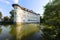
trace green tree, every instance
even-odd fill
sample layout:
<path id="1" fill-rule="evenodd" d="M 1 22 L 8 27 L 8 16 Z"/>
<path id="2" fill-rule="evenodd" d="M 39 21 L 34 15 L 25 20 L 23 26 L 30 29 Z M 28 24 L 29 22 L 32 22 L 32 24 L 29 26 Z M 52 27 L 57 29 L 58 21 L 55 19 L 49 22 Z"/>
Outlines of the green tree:
<path id="1" fill-rule="evenodd" d="M 10 21 L 13 22 L 14 18 L 14 10 L 11 10 L 10 12 L 11 16 L 10 17 Z"/>
<path id="2" fill-rule="evenodd" d="M 8 16 L 5 16 L 4 19 L 4 23 L 6 22 L 10 22 L 8 21 L 10 20 Z"/>
<path id="3" fill-rule="evenodd" d="M 40 24 L 43 24 L 44 20 L 42 16 L 40 16 Z"/>
<path id="4" fill-rule="evenodd" d="M 0 18 L 2 18 L 2 13 L 0 11 Z"/>
<path id="5" fill-rule="evenodd" d="M 47 4 L 45 7 L 44 15 L 43 20 L 44 18 L 44 24 L 50 25 L 47 27 L 50 27 L 45 29 L 44 27 L 43 31 L 45 36 L 44 39 L 46 36 L 46 39 L 44 40 L 59 40 L 60 38 L 60 0 L 56 0 L 52 1 L 52 2 Z M 56 29 L 51 28 L 52 26 Z M 49 29 L 50 28 L 52 29 Z M 54 36 L 53 37 L 53 35 L 54 35 Z"/>
<path id="6" fill-rule="evenodd" d="M 60 18 L 60 4 L 57 0 L 56 3 L 54 0 L 51 4 L 49 3 L 45 6 L 44 19 L 44 23 L 51 25 L 57 26 L 60 25 L 60 20 L 59 22 Z"/>

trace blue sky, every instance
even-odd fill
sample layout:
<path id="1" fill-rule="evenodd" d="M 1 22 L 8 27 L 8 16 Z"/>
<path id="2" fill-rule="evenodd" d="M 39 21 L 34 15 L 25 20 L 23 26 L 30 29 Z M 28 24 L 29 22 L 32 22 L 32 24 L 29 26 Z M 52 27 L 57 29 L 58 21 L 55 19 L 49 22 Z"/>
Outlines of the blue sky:
<path id="1" fill-rule="evenodd" d="M 50 1 L 48 0 L 0 0 L 0 11 L 2 12 L 3 16 L 10 16 L 9 12 L 13 9 L 12 4 L 16 4 L 15 3 L 19 4 L 19 5 L 31 10 L 33 10 L 35 12 L 40 14 L 41 15 L 42 15 L 44 11 L 44 6 Z"/>

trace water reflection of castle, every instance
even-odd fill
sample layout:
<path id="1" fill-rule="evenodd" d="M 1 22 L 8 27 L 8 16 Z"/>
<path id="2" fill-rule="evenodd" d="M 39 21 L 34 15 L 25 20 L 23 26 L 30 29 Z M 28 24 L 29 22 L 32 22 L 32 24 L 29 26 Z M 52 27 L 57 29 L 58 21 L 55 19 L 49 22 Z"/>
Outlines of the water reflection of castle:
<path id="1" fill-rule="evenodd" d="M 15 11 L 14 16 L 14 22 L 18 22 L 27 23 L 39 23 L 40 21 L 40 15 L 34 12 L 33 11 L 22 7 L 17 4 L 13 4 L 12 6 L 13 6 Z"/>

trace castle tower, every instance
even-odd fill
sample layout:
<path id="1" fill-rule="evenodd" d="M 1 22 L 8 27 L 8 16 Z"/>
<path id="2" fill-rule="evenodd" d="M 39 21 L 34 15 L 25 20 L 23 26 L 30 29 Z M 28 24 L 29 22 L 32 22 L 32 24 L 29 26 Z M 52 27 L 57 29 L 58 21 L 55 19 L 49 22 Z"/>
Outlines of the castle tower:
<path id="1" fill-rule="evenodd" d="M 23 12 L 19 6 L 18 4 L 14 4 L 12 5 L 14 9 L 15 14 L 14 12 L 14 23 L 21 23 L 22 21 L 21 15 Z"/>

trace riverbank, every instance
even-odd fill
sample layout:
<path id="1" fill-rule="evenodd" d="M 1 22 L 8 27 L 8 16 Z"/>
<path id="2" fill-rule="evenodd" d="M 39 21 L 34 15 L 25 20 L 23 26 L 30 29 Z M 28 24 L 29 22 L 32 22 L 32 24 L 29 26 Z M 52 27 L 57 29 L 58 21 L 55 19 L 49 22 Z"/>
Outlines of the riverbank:
<path id="1" fill-rule="evenodd" d="M 0 25 L 13 25 L 15 23 L 11 22 L 0 22 Z"/>

